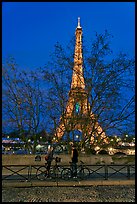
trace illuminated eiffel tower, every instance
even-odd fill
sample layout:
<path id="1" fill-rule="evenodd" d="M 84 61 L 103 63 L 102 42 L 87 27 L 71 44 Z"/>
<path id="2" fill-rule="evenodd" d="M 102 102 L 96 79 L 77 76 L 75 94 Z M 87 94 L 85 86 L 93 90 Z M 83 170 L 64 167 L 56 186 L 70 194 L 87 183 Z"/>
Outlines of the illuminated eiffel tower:
<path id="1" fill-rule="evenodd" d="M 75 32 L 76 38 L 75 48 L 74 61 L 73 73 L 72 77 L 71 88 L 69 94 L 69 98 L 66 107 L 65 113 L 61 115 L 59 126 L 57 127 L 55 135 L 57 140 L 60 140 L 63 136 L 65 132 L 69 132 L 75 130 L 82 132 L 83 137 L 90 136 L 91 144 L 99 135 L 101 140 L 104 140 L 105 143 L 107 143 L 107 138 L 104 132 L 99 124 L 96 120 L 95 115 L 91 112 L 91 108 L 90 105 L 88 101 L 88 94 L 86 90 L 85 89 L 85 85 L 83 73 L 83 67 L 82 46 L 82 28 L 80 25 L 80 18 L 78 18 L 78 25 Z"/>

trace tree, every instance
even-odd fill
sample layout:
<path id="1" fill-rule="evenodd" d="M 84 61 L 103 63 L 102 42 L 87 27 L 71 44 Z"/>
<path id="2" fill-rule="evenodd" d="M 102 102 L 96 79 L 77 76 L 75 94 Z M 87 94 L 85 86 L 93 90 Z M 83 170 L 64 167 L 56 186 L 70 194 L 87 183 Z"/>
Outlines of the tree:
<path id="1" fill-rule="evenodd" d="M 5 127 L 5 122 L 6 124 L 6 128 L 10 130 L 9 131 L 13 130 L 17 130 L 19 131 L 19 135 L 25 143 L 26 144 L 26 148 L 30 150 L 34 153 L 38 138 L 37 139 L 37 134 L 44 120 L 43 113 L 43 95 L 42 90 L 40 86 L 40 81 L 36 73 L 32 72 L 28 73 L 24 71 L 18 71 L 17 67 L 18 67 L 14 59 L 15 58 L 9 58 L 6 65 L 3 65 L 2 75 L 3 85 L 3 104 L 2 102 L 3 108 L 3 127 Z M 28 142 L 28 139 L 31 139 L 32 144 Z M 27 137 L 26 135 L 27 132 Z"/>
<path id="2" fill-rule="evenodd" d="M 108 57 L 112 52 L 109 45 L 110 34 L 106 30 L 104 34 L 96 34 L 96 39 L 93 43 L 91 52 L 89 56 L 85 60 L 86 67 L 85 68 L 85 76 L 87 84 L 87 87 L 89 91 L 89 99 L 93 113 L 97 115 L 97 119 L 103 126 L 105 131 L 109 134 L 110 130 L 116 134 L 123 134 L 123 132 L 126 128 L 130 133 L 134 132 L 134 115 L 135 111 L 134 106 L 134 98 L 135 100 L 134 91 L 134 71 L 135 73 L 134 64 L 134 58 L 130 59 L 127 55 L 123 53 L 119 53 L 115 58 L 111 58 L 108 61 Z M 129 93 L 130 97 L 124 93 L 126 92 Z"/>
<path id="3" fill-rule="evenodd" d="M 134 116 L 135 112 L 134 107 L 134 98 L 135 100 L 134 91 L 134 59 L 123 53 L 120 53 L 115 57 L 110 47 L 110 40 L 112 36 L 111 36 L 106 30 L 104 34 L 96 34 L 96 38 L 93 42 L 89 50 L 83 45 L 84 72 L 86 87 L 88 94 L 88 99 L 91 105 L 89 112 L 90 115 L 91 110 L 94 114 L 93 125 L 92 132 L 96 131 L 95 126 L 96 121 L 99 121 L 99 123 L 103 128 L 107 135 L 117 134 L 122 135 L 125 130 L 130 134 L 134 134 Z M 55 125 L 57 128 L 59 121 L 61 115 L 64 121 L 64 125 L 69 135 L 69 130 L 67 130 L 68 124 L 65 124 L 65 110 L 68 98 L 68 93 L 70 89 L 71 80 L 72 76 L 73 62 L 72 47 L 74 48 L 74 43 L 70 46 L 65 49 L 58 42 L 55 46 L 55 52 L 51 56 L 51 61 L 47 63 L 43 70 L 44 79 L 50 83 L 49 90 L 49 105 L 47 110 L 52 121 L 54 119 L 50 116 L 56 115 L 57 119 Z M 86 127 L 86 119 L 82 127 Z M 125 91 L 130 94 L 125 95 Z M 74 121 L 74 117 L 70 119 Z"/>

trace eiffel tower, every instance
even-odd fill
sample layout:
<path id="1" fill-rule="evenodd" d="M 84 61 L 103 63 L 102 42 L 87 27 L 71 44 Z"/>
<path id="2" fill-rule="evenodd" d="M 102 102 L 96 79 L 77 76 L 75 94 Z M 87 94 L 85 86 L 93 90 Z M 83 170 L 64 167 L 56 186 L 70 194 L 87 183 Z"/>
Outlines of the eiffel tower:
<path id="1" fill-rule="evenodd" d="M 81 132 L 82 132 L 83 137 L 89 136 L 90 134 L 90 142 L 93 143 L 95 139 L 95 138 L 100 137 L 100 140 L 103 140 L 106 144 L 107 142 L 107 138 L 104 132 L 99 124 L 96 120 L 96 116 L 92 113 L 90 105 L 88 101 L 88 94 L 86 90 L 85 89 L 85 84 L 83 72 L 83 67 L 82 46 L 82 28 L 80 25 L 80 18 L 78 18 L 78 25 L 75 32 L 76 38 L 75 48 L 74 59 L 73 75 L 72 76 L 71 88 L 69 92 L 69 98 L 67 103 L 65 112 L 61 115 L 59 126 L 57 127 L 55 135 L 56 141 L 60 140 L 63 136 L 65 132 L 69 133 L 70 131 L 77 130 Z"/>

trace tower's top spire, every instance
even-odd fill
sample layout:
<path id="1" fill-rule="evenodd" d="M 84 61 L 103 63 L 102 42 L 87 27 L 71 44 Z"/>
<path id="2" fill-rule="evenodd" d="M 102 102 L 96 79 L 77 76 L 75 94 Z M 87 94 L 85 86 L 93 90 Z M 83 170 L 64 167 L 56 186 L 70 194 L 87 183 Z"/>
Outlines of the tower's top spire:
<path id="1" fill-rule="evenodd" d="M 78 17 L 78 24 L 77 28 L 81 28 L 80 23 L 80 17 Z"/>
<path id="2" fill-rule="evenodd" d="M 85 89 L 85 85 L 83 73 L 83 65 L 82 48 L 82 29 L 80 25 L 80 18 L 78 18 L 78 25 L 75 32 L 76 40 L 75 47 L 74 58 L 74 62 L 73 73 L 72 78 L 71 89 L 76 89 L 74 90 L 79 89 L 83 90 Z"/>

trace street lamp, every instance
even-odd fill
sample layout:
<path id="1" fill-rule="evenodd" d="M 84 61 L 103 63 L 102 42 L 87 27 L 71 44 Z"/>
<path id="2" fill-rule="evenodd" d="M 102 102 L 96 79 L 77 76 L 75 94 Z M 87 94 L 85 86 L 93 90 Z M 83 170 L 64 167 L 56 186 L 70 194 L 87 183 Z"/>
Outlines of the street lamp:
<path id="1" fill-rule="evenodd" d="M 76 135 L 76 139 L 80 138 L 79 137 L 79 135 Z"/>

